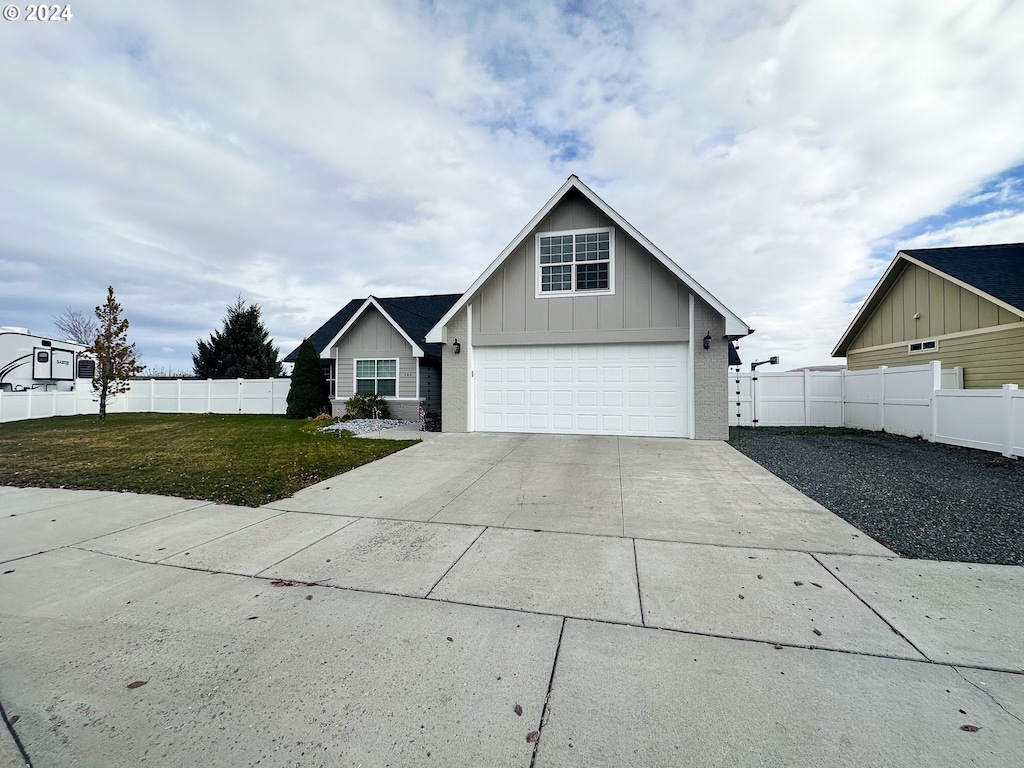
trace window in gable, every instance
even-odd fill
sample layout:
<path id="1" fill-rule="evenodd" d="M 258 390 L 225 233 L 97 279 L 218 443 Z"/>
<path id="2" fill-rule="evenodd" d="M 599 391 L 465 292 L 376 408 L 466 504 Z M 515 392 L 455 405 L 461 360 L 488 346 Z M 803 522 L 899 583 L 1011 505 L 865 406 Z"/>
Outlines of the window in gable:
<path id="1" fill-rule="evenodd" d="M 612 229 L 605 228 L 537 235 L 538 296 L 597 293 L 613 293 L 613 282 L 614 234 Z"/>
<path id="2" fill-rule="evenodd" d="M 910 343 L 908 347 L 908 353 L 917 353 L 935 350 L 937 347 L 937 342 L 934 340 L 929 340 L 927 341 Z"/>
<path id="3" fill-rule="evenodd" d="M 396 396 L 398 359 L 356 359 L 355 364 L 355 393 L 371 393 L 391 397 Z"/>

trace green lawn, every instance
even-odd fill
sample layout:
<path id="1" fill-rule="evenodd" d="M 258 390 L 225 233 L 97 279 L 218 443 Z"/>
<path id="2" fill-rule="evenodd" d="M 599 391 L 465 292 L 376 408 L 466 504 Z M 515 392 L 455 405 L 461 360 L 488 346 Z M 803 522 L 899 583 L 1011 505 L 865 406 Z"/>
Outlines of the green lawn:
<path id="1" fill-rule="evenodd" d="M 314 422 L 290 420 L 282 416 L 146 414 L 110 414 L 104 423 L 95 416 L 58 417 L 0 424 L 0 485 L 8 485 L 127 491 L 203 499 L 254 507 L 292 494 L 297 490 L 410 446 L 415 442 L 336 437 L 333 433 L 319 433 Z"/>

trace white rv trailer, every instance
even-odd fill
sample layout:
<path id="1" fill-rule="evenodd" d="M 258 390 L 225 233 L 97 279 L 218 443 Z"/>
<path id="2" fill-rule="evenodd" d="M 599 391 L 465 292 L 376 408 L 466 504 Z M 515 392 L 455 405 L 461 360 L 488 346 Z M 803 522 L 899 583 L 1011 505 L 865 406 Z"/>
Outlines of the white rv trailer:
<path id="1" fill-rule="evenodd" d="M 30 390 L 53 391 L 74 391 L 79 380 L 91 380 L 95 372 L 95 361 L 84 353 L 87 347 L 72 341 L 61 341 L 32 334 L 27 328 L 0 326 L 0 392 L 21 392 Z"/>

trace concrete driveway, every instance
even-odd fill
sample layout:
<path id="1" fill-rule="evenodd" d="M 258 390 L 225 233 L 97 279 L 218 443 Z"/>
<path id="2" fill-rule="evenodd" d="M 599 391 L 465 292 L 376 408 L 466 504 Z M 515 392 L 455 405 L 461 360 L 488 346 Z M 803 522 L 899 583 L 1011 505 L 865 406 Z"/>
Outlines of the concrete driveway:
<path id="1" fill-rule="evenodd" d="M 1018 765 L 1024 744 L 1024 568 L 902 560 L 722 443 L 612 437 L 443 435 L 257 510 L 131 494 L 0 488 L 0 702 L 35 766 L 340 765 L 550 766 L 829 765 Z"/>

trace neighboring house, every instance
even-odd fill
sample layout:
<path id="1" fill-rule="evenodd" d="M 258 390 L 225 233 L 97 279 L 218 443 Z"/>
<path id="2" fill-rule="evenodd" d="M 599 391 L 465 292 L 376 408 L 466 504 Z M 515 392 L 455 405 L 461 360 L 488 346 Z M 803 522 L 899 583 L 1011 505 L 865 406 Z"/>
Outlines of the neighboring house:
<path id="1" fill-rule="evenodd" d="M 845 356 L 850 370 L 862 370 L 882 366 L 910 366 L 940 359 L 944 367 L 962 367 L 965 388 L 997 388 L 1006 382 L 1024 386 L 1024 243 L 900 251 L 870 294 L 831 354 L 835 357 Z"/>
<path id="2" fill-rule="evenodd" d="M 424 341 L 425 332 L 460 298 L 459 294 L 387 298 L 370 297 L 351 301 L 309 337 L 320 356 L 329 385 L 334 415 L 344 414 L 344 402 L 358 392 L 374 392 L 387 398 L 393 417 L 414 421 L 418 419 L 420 405 L 427 412 L 440 412 L 441 388 L 440 345 Z M 298 354 L 298 348 L 283 359 L 294 364 Z"/>
<path id="3" fill-rule="evenodd" d="M 753 331 L 577 178 L 571 175 L 567 181 L 426 335 L 427 343 L 443 343 L 442 430 L 450 432 L 483 431 L 630 435 L 728 439 L 727 367 L 729 342 Z"/>

